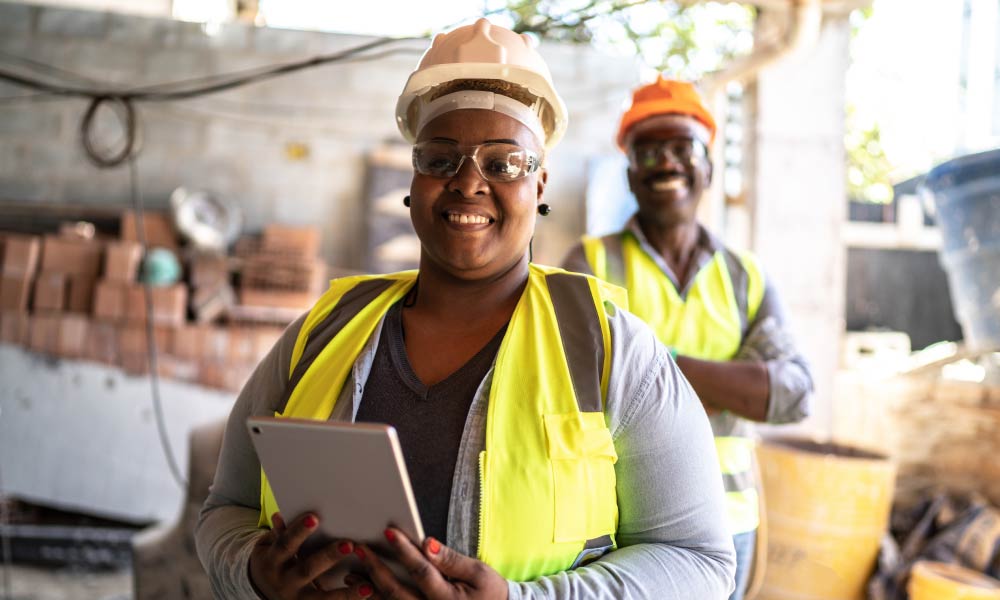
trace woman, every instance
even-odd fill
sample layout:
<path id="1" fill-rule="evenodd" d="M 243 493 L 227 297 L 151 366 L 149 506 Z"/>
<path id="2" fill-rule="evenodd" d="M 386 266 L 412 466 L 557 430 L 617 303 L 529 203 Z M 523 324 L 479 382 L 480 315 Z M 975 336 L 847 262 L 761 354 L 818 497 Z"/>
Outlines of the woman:
<path id="1" fill-rule="evenodd" d="M 565 108 L 552 87 L 547 67 L 525 38 L 483 20 L 437 37 L 405 87 L 396 110 L 400 130 L 414 144 L 412 192 L 405 200 L 422 247 L 419 272 L 336 280 L 310 313 L 292 325 L 248 381 L 231 414 L 216 477 L 197 529 L 198 550 L 218 597 L 309 598 L 542 598 L 725 598 L 732 588 L 733 550 L 722 523 L 722 492 L 706 417 L 692 391 L 648 328 L 613 303 L 618 290 L 591 278 L 529 263 L 529 246 L 547 180 L 541 161 L 565 131 Z M 320 524 L 315 514 L 280 516 L 244 428 L 247 416 L 279 414 L 291 417 L 386 422 L 397 428 L 427 539 L 411 541 L 394 528 L 385 537 L 420 589 L 403 587 L 370 549 L 345 539 L 303 559 L 296 556 L 299 543 Z M 317 579 L 350 552 L 361 558 L 367 577 L 351 577 L 342 588 L 327 591 Z"/>

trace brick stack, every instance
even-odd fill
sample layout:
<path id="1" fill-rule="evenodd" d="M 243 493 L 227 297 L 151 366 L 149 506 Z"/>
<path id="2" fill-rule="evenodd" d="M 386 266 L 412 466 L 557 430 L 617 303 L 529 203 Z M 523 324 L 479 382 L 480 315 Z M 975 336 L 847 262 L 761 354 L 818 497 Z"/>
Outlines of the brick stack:
<path id="1" fill-rule="evenodd" d="M 258 245 L 244 249 L 243 266 L 241 274 L 240 303 L 247 307 L 290 309 L 297 311 L 307 310 L 323 290 L 326 276 L 326 264 L 317 257 L 319 250 L 319 233 L 316 228 L 269 225 L 264 230 Z"/>
<path id="2" fill-rule="evenodd" d="M 3 240 L 2 267 L 0 271 L 0 323 L 0 341 L 27 346 L 30 338 L 28 317 L 29 302 L 40 255 L 41 241 L 37 236 L 7 235 Z"/>
<path id="3" fill-rule="evenodd" d="M 149 373 L 145 290 L 137 281 L 142 257 L 135 218 L 124 215 L 120 240 L 81 239 L 74 228 L 66 228 L 64 233 L 42 237 L 0 233 L 0 264 L 3 268 L 0 289 L 0 342 L 14 344 L 51 356 L 87 360 L 120 367 L 134 375 Z M 151 289 L 152 313 L 158 360 L 158 372 L 163 376 L 233 391 L 239 390 L 262 357 L 268 352 L 283 331 L 282 324 L 215 324 L 222 312 L 211 315 L 208 305 L 195 306 L 195 313 L 203 322 L 188 322 L 188 285 L 182 283 Z M 189 268 L 192 293 L 228 287 L 232 304 L 230 257 L 220 256 L 191 258 Z M 177 248 L 176 239 L 166 215 L 151 213 L 144 218 L 146 238 L 159 246 Z M 318 239 L 285 252 L 301 257 L 315 252 Z M 277 254 L 272 232 L 269 257 Z"/>
<path id="4" fill-rule="evenodd" d="M 29 346 L 37 352 L 70 358 L 82 358 L 88 335 L 88 315 L 91 309 L 94 288 L 101 266 L 103 245 L 100 241 L 82 238 L 74 234 L 71 229 L 64 229 L 61 234 L 43 236 L 40 269 L 35 280 L 32 306 L 33 312 Z"/>

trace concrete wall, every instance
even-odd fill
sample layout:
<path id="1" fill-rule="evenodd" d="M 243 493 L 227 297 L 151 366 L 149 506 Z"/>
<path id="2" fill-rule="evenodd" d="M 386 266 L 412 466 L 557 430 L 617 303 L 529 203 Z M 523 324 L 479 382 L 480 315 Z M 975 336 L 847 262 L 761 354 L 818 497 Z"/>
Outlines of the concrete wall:
<path id="1" fill-rule="evenodd" d="M 142 190 L 149 204 L 162 207 L 176 186 L 203 187 L 241 202 L 250 229 L 268 222 L 315 223 L 324 228 L 324 255 L 332 265 L 356 269 L 363 265 L 364 208 L 363 203 L 365 155 L 384 141 L 401 141 L 394 122 L 395 99 L 427 42 L 420 40 L 401 44 L 404 53 L 379 60 L 324 66 L 201 99 L 140 105 L 143 149 L 138 162 Z M 10 54 L 51 64 L 74 74 L 55 77 L 80 84 L 80 76 L 95 82 L 82 85 L 134 87 L 282 63 L 349 48 L 372 40 L 366 37 L 252 27 L 238 23 L 210 26 L 153 18 L 0 2 L 0 48 L 4 65 L 28 66 L 10 58 Z M 621 103 L 637 79 L 638 69 L 631 60 L 609 58 L 584 47 L 546 45 L 541 49 L 553 71 L 556 86 L 569 104 L 572 125 L 569 134 L 551 156 L 548 200 L 555 212 L 541 223 L 535 245 L 536 260 L 556 262 L 583 228 L 587 156 L 609 150 Z M 82 100 L 44 98 L 31 103 L 0 103 L 0 199 L 30 202 L 110 203 L 125 206 L 128 200 L 128 178 L 125 169 L 99 171 L 86 160 L 78 144 L 78 126 L 86 105 Z M 0 85 L 0 98 L 28 93 L 11 85 Z"/>
<path id="2" fill-rule="evenodd" d="M 804 353 L 813 363 L 817 393 L 814 415 L 803 428 L 811 434 L 828 436 L 835 371 L 838 365 L 841 339 L 844 329 L 845 275 L 845 248 L 840 234 L 847 212 L 844 137 L 845 76 L 848 58 L 849 26 L 845 17 L 826 19 L 818 45 L 809 52 L 761 72 L 754 89 L 756 117 L 753 128 L 753 153 L 751 179 L 752 245 L 778 289 L 793 322 L 793 330 Z M 757 26 L 768 27 L 767 20 L 782 16 L 764 12 Z"/>
<path id="3" fill-rule="evenodd" d="M 170 520 L 180 514 L 184 492 L 172 477 L 159 442 L 148 378 L 125 375 L 121 370 L 91 363 L 48 359 L 16 347 L 0 343 L 0 493 L 45 505 L 137 523 Z M 189 458 L 188 435 L 198 426 L 224 419 L 230 410 L 235 396 L 164 378 L 160 384 L 165 427 L 176 460 L 186 479 Z"/>

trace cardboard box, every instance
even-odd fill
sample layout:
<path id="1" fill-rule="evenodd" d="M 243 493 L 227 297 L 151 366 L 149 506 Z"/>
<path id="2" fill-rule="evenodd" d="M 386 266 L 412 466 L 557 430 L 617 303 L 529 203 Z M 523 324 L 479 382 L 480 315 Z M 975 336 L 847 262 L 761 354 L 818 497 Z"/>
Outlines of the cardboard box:
<path id="1" fill-rule="evenodd" d="M 68 294 L 69 288 L 67 275 L 63 273 L 42 271 L 36 279 L 34 285 L 34 292 L 32 305 L 34 310 L 43 311 L 60 312 L 67 308 Z"/>
<path id="2" fill-rule="evenodd" d="M 2 269 L 3 274 L 10 276 L 26 275 L 32 278 L 38 266 L 41 248 L 41 237 L 15 234 L 5 235 Z"/>
<path id="3" fill-rule="evenodd" d="M 182 284 L 151 288 L 153 309 L 152 321 L 159 326 L 180 326 L 186 322 L 187 308 L 187 286 Z M 133 322 L 144 322 L 146 315 L 145 291 L 142 285 L 128 286 L 126 297 L 126 320 Z"/>
<path id="4" fill-rule="evenodd" d="M 113 281 L 101 280 L 95 285 L 93 300 L 93 315 L 97 320 L 114 323 L 124 321 L 126 317 L 126 302 L 131 286 Z"/>
<path id="5" fill-rule="evenodd" d="M 32 278 L 30 274 L 5 274 L 0 277 L 0 310 L 27 312 L 32 288 Z"/>
<path id="6" fill-rule="evenodd" d="M 142 248 L 137 242 L 125 241 L 109 242 L 105 247 L 103 277 L 106 280 L 124 283 L 134 283 L 137 278 L 142 257 Z"/>
<path id="7" fill-rule="evenodd" d="M 303 258 L 312 258 L 318 255 L 319 251 L 320 236 L 318 228 L 309 226 L 301 227 L 278 225 L 268 225 L 263 230 L 262 239 L 263 251 L 271 253 L 278 253 L 292 255 Z"/>
<path id="8" fill-rule="evenodd" d="M 145 243 L 148 248 L 161 247 L 176 251 L 178 247 L 177 235 L 169 216 L 165 213 L 145 211 L 143 215 L 143 230 L 145 234 Z M 134 211 L 126 211 L 122 217 L 120 238 L 125 241 L 140 242 L 138 234 L 137 220 Z"/>
<path id="9" fill-rule="evenodd" d="M 85 353 L 86 344 L 89 333 L 90 321 L 85 315 L 66 314 L 59 318 L 59 328 L 56 352 L 58 356 L 65 358 L 82 358 Z"/>
<path id="10" fill-rule="evenodd" d="M 3 311 L 0 315 L 0 342 L 27 347 L 30 345 L 30 318 L 28 314 L 24 312 L 12 311 Z"/>
<path id="11" fill-rule="evenodd" d="M 101 242 L 93 240 L 84 240 L 48 235 L 43 239 L 41 267 L 42 271 L 58 272 L 86 277 L 96 281 L 102 265 L 103 246 Z"/>
<path id="12" fill-rule="evenodd" d="M 108 365 L 119 365 L 118 327 L 111 323 L 105 323 L 92 321 L 89 326 L 89 331 L 84 345 L 83 358 L 92 361 Z"/>
<path id="13" fill-rule="evenodd" d="M 36 352 L 53 356 L 56 354 L 58 346 L 60 318 L 59 314 L 36 314 L 31 318 L 30 335 L 30 349 Z"/>

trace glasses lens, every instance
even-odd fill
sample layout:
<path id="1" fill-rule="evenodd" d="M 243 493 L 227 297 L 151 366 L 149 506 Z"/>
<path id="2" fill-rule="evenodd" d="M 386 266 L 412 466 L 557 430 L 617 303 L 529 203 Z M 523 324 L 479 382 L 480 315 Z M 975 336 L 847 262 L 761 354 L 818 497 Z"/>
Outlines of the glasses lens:
<path id="1" fill-rule="evenodd" d="M 481 145 L 476 153 L 476 161 L 482 173 L 487 180 L 505 182 L 519 179 L 537 170 L 539 163 L 538 157 L 532 152 L 517 145 L 497 143 Z"/>
<path id="2" fill-rule="evenodd" d="M 439 177 L 453 177 L 458 171 L 465 156 L 470 156 L 475 161 L 479 171 L 486 180 L 496 182 L 507 182 L 516 180 L 536 171 L 541 166 L 538 154 L 514 144 L 496 143 L 464 148 L 448 142 L 429 141 L 416 144 L 413 148 L 412 160 L 414 169 L 421 174 Z M 471 149 L 472 154 L 464 154 Z"/>
<path id="3" fill-rule="evenodd" d="M 694 158 L 702 158 L 706 156 L 705 146 L 701 142 L 688 138 L 674 138 L 672 139 L 636 144 L 632 150 L 632 160 L 635 165 L 650 168 L 656 166 L 664 157 L 682 163 L 689 163 Z"/>
<path id="4" fill-rule="evenodd" d="M 412 160 L 414 169 L 421 174 L 440 177 L 450 177 L 456 174 L 462 162 L 463 155 L 456 145 L 442 142 L 431 142 L 417 143 L 413 149 Z"/>

